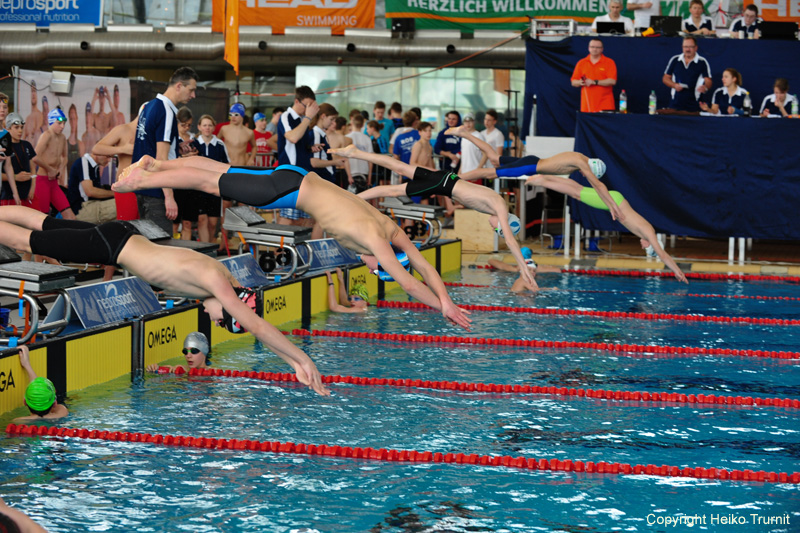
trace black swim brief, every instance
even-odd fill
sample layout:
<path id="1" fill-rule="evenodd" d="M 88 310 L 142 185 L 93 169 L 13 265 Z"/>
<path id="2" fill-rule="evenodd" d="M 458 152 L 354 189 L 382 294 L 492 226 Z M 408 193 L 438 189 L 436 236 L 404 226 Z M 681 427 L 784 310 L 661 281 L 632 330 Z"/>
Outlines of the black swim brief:
<path id="1" fill-rule="evenodd" d="M 419 196 L 442 195 L 448 197 L 452 197 L 452 192 L 456 182 L 460 179 L 455 173 L 443 170 L 437 171 L 432 171 L 421 167 L 417 167 L 412 180 L 406 185 L 406 196 Z"/>
<path id="2" fill-rule="evenodd" d="M 47 256 L 64 262 L 97 264 L 117 266 L 117 258 L 130 237 L 139 233 L 133 225 L 125 221 L 113 221 L 98 225 L 79 221 L 55 219 L 49 217 L 44 220 L 42 231 L 31 231 L 30 242 L 31 251 L 35 254 Z"/>
<path id="3" fill-rule="evenodd" d="M 296 208 L 297 195 L 301 184 L 307 172 L 301 168 L 290 165 L 283 165 L 273 169 L 253 169 L 242 167 L 232 167 L 229 172 L 221 175 L 218 183 L 221 197 L 265 209 L 284 208 Z"/>

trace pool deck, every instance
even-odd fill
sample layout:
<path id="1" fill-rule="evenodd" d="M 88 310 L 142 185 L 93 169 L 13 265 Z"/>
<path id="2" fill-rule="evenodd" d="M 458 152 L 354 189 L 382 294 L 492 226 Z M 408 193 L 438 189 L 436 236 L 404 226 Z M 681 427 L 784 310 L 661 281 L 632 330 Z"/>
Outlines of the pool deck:
<path id="1" fill-rule="evenodd" d="M 665 248 L 685 272 L 716 273 L 732 273 L 800 276 L 800 243 L 770 242 L 755 242 L 747 254 L 744 262 L 728 262 L 728 243 L 726 239 L 713 240 L 703 239 L 678 238 L 674 248 Z M 659 260 L 646 258 L 638 240 L 631 236 L 624 236 L 620 239 L 601 239 L 599 246 L 603 252 L 588 252 L 582 249 L 580 258 L 576 259 L 572 253 L 566 258 L 562 250 L 556 251 L 543 246 L 538 238 L 528 240 L 522 245 L 530 247 L 537 263 L 565 268 L 644 270 L 663 270 L 665 265 Z M 490 257 L 498 258 L 513 264 L 513 259 L 507 249 L 496 252 L 463 250 L 462 261 L 464 265 L 485 265 Z M 550 244 L 548 238 L 544 244 Z"/>

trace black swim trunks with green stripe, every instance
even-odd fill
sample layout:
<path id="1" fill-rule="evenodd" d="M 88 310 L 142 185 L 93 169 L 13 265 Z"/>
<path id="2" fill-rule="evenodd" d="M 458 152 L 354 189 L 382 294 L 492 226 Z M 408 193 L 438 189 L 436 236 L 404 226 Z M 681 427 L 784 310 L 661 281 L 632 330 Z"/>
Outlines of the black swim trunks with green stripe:
<path id="1" fill-rule="evenodd" d="M 406 191 L 406 196 L 420 196 L 441 195 L 451 197 L 453 189 L 456 183 L 460 178 L 454 173 L 442 170 L 438 171 L 432 171 L 421 167 L 417 167 L 412 181 L 407 184 Z"/>

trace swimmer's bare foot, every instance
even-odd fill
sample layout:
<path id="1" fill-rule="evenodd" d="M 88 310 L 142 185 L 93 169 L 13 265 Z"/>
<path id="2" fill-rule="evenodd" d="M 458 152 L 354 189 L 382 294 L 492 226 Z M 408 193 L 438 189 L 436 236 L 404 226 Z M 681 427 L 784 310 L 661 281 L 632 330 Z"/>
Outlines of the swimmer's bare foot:
<path id="1" fill-rule="evenodd" d="M 127 174 L 124 178 L 120 179 L 111 186 L 113 191 L 122 193 L 127 192 L 133 192 L 144 188 L 148 188 L 143 182 L 151 173 L 151 172 L 144 170 L 138 163 L 126 168 Z"/>
<path id="2" fill-rule="evenodd" d="M 350 144 L 345 147 L 341 148 L 332 148 L 327 150 L 327 153 L 349 158 L 358 157 L 360 151 L 354 144 Z"/>
<path id="3" fill-rule="evenodd" d="M 126 178 L 134 168 L 140 167 L 148 171 L 155 171 L 159 170 L 160 165 L 157 159 L 145 154 L 140 160 L 130 165 L 121 171 L 118 175 L 118 181 Z"/>
<path id="4" fill-rule="evenodd" d="M 460 137 L 464 137 L 467 133 L 465 125 L 460 125 L 462 126 L 448 128 L 445 132 L 445 135 L 452 135 Z"/>

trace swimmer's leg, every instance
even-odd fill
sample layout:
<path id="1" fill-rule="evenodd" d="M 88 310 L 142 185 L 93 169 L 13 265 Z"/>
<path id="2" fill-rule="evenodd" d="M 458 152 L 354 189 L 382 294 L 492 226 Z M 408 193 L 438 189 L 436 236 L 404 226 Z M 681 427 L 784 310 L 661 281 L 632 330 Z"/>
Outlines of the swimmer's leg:
<path id="1" fill-rule="evenodd" d="M 0 221 L 31 230 L 41 230 L 47 215 L 37 210 L 20 206 L 4 206 L 0 208 Z"/>
<path id="2" fill-rule="evenodd" d="M 448 135 L 454 135 L 460 137 L 469 141 L 476 145 L 488 158 L 492 165 L 496 167 L 500 165 L 499 160 L 499 156 L 493 147 L 481 139 L 474 136 L 469 132 L 468 133 L 463 125 L 457 128 L 450 128 L 444 132 Z M 462 179 L 469 179 L 461 176 Z M 470 178 L 473 179 L 482 179 L 480 178 Z"/>
<path id="3" fill-rule="evenodd" d="M 172 188 L 197 190 L 219 196 L 219 178 L 223 174 L 190 166 L 155 172 L 147 171 L 140 167 L 133 168 L 128 176 L 112 185 L 112 189 L 117 192 L 132 192 L 137 190 L 157 188 Z"/>
<path id="4" fill-rule="evenodd" d="M 32 231 L 29 229 L 5 222 L 0 222 L 0 244 L 7 246 L 14 250 L 18 250 L 27 253 L 31 253 L 30 238 Z"/>
<path id="5" fill-rule="evenodd" d="M 480 168 L 461 174 L 459 174 L 459 178 L 466 181 L 471 181 L 481 179 L 493 179 L 497 177 L 497 173 L 495 168 Z"/>
<path id="6" fill-rule="evenodd" d="M 211 159 L 199 156 L 183 157 L 166 161 L 157 160 L 149 155 L 145 155 L 140 160 L 125 168 L 118 176 L 118 181 L 124 180 L 134 169 L 138 167 L 150 172 L 181 169 L 188 167 L 198 168 L 215 172 L 224 173 L 230 168 L 230 164 L 221 163 Z"/>
<path id="7" fill-rule="evenodd" d="M 358 194 L 357 196 L 365 200 L 369 200 L 382 197 L 398 197 L 406 195 L 407 182 L 402 184 L 377 186 L 366 190 Z"/>
<path id="8" fill-rule="evenodd" d="M 405 163 L 391 156 L 365 152 L 360 150 L 352 144 L 344 148 L 333 149 L 329 149 L 327 153 L 338 155 L 343 157 L 364 160 L 388 169 L 402 176 L 413 177 L 417 167 Z"/>
<path id="9" fill-rule="evenodd" d="M 526 184 L 530 185 L 539 186 L 567 195 L 579 201 L 583 186 L 572 180 L 554 176 L 548 176 L 537 174 L 526 180 Z"/>

